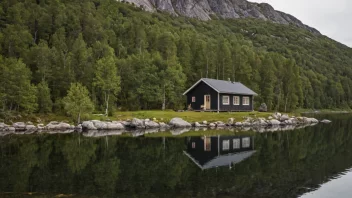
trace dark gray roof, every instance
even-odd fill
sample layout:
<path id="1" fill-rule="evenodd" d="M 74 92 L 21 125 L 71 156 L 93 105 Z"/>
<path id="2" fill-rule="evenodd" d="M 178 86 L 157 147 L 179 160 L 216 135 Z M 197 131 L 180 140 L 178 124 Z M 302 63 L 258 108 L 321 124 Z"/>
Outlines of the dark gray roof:
<path id="1" fill-rule="evenodd" d="M 248 151 L 237 153 L 233 153 L 216 157 L 205 164 L 204 165 L 200 165 L 191 155 L 184 151 L 184 154 L 190 158 L 195 164 L 203 170 L 212 168 L 224 166 L 228 166 L 232 164 L 236 164 L 241 162 L 246 159 L 252 156 L 256 151 L 254 150 L 250 151 Z"/>
<path id="2" fill-rule="evenodd" d="M 239 94 L 244 95 L 259 95 L 241 83 L 239 82 L 235 82 L 220 80 L 206 78 L 202 78 L 189 89 L 184 93 L 184 95 L 194 88 L 196 85 L 202 81 L 211 87 L 216 91 L 219 93 Z"/>

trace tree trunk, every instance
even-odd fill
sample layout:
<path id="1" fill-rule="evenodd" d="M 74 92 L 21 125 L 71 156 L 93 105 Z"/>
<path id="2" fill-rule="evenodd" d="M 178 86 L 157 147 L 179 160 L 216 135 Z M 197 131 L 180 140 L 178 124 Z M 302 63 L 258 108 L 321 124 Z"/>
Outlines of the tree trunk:
<path id="1" fill-rule="evenodd" d="M 108 116 L 109 100 L 109 95 L 106 91 L 105 93 L 105 102 L 106 104 L 105 115 Z"/>
<path id="2" fill-rule="evenodd" d="M 78 124 L 80 123 L 81 115 L 81 110 L 78 115 L 77 125 Z"/>
<path id="3" fill-rule="evenodd" d="M 166 101 L 166 97 L 165 90 L 165 85 L 164 83 L 164 88 L 163 93 L 164 91 L 163 96 L 162 110 L 164 111 L 165 109 L 166 103 L 165 105 Z"/>

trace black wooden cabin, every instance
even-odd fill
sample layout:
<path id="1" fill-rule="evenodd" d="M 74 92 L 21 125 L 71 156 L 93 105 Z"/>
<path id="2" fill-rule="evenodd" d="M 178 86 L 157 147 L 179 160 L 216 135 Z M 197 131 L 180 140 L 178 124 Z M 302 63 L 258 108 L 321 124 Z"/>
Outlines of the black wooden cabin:
<path id="1" fill-rule="evenodd" d="M 253 99 L 257 94 L 253 91 L 241 83 L 221 80 L 210 79 L 206 78 L 202 78 L 197 82 L 182 95 L 187 95 L 187 105 L 189 109 L 196 111 L 253 111 L 254 109 Z"/>

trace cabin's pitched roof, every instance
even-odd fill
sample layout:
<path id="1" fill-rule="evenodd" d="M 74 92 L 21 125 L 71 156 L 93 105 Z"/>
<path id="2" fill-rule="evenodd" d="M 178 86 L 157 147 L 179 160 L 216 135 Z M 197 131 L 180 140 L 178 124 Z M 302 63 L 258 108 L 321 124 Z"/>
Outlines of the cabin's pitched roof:
<path id="1" fill-rule="evenodd" d="M 228 166 L 232 164 L 236 164 L 239 163 L 253 155 L 256 151 L 254 150 L 250 151 L 246 151 L 237 153 L 233 153 L 225 155 L 218 156 L 212 159 L 204 164 L 200 164 L 195 158 L 185 151 L 184 150 L 184 154 L 190 158 L 195 164 L 203 170 L 212 168 L 224 166 Z"/>
<path id="2" fill-rule="evenodd" d="M 190 91 L 197 85 L 201 82 L 203 82 L 219 93 L 237 94 L 246 95 L 255 95 L 253 96 L 259 95 L 241 83 L 239 82 L 235 82 L 220 80 L 206 78 L 202 78 L 184 93 L 183 95 L 187 94 Z"/>

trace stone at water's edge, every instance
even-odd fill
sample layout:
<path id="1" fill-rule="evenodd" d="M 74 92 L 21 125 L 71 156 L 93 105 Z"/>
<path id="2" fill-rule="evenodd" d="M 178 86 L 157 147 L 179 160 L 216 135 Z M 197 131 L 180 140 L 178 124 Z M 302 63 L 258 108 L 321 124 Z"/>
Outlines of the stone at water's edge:
<path id="1" fill-rule="evenodd" d="M 174 118 L 170 120 L 169 124 L 171 127 L 180 128 L 191 127 L 193 126 L 189 123 L 185 121 L 181 118 Z"/>
<path id="2" fill-rule="evenodd" d="M 332 122 L 332 121 L 325 119 L 319 122 L 323 123 L 328 124 Z"/>
<path id="3" fill-rule="evenodd" d="M 145 121 L 145 123 L 144 124 L 147 129 L 159 128 L 159 124 L 153 121 Z"/>
<path id="4" fill-rule="evenodd" d="M 82 129 L 85 130 L 97 130 L 97 128 L 95 127 L 93 122 L 91 121 L 84 121 L 82 124 Z"/>
<path id="5" fill-rule="evenodd" d="M 139 128 L 137 129 L 145 128 L 144 122 L 145 121 L 137 118 L 133 118 L 130 125 L 132 128 Z M 148 119 L 147 121 L 149 121 Z"/>
<path id="6" fill-rule="evenodd" d="M 229 118 L 228 121 L 227 125 L 228 124 L 230 126 L 232 126 L 234 123 L 235 119 L 233 118 Z"/>

